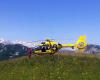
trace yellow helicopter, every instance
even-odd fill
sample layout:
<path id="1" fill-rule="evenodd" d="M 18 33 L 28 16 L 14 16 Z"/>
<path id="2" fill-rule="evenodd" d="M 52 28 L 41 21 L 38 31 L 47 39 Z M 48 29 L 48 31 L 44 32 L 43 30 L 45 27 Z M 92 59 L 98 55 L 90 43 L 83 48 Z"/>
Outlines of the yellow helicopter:
<path id="1" fill-rule="evenodd" d="M 69 47 L 73 49 L 78 49 L 80 51 L 85 51 L 83 50 L 87 47 L 86 36 L 84 35 L 82 36 L 80 36 L 77 42 L 73 44 L 61 44 L 55 41 L 48 39 L 44 40 L 46 41 L 41 42 L 41 44 L 39 44 L 37 48 L 35 48 L 33 52 L 35 54 L 39 54 L 37 55 L 42 54 L 54 54 L 60 50 L 62 48 L 68 48 Z"/>

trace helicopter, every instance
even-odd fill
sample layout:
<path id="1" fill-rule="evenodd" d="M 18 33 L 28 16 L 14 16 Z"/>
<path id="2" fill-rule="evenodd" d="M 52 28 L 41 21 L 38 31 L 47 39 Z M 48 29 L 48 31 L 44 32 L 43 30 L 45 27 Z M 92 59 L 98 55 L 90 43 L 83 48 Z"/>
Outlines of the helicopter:
<path id="1" fill-rule="evenodd" d="M 60 44 L 60 43 L 50 39 L 46 39 L 46 40 L 41 42 L 33 51 L 33 54 L 39 54 L 37 55 L 44 54 L 50 54 L 50 55 L 54 54 L 60 50 L 62 48 L 68 48 L 77 49 L 82 52 L 86 49 L 87 46 L 86 37 L 85 35 L 81 36 L 80 36 L 78 40 L 77 39 L 76 43 L 72 44 Z"/>

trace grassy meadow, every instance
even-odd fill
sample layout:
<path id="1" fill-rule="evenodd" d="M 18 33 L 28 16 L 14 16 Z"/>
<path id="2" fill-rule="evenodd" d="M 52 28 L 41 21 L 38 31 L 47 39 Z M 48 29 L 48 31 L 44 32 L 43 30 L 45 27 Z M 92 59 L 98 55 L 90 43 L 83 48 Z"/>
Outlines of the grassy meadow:
<path id="1" fill-rule="evenodd" d="M 77 56 L 65 55 L 59 54 L 61 55 L 56 54 L 58 55 L 51 55 L 47 56 L 49 55 L 41 56 L 35 56 L 31 59 L 30 60 L 26 57 L 19 58 L 6 61 L 1 61 L 0 64 L 0 80 L 100 80 L 100 59 L 96 57 L 92 56 Z"/>

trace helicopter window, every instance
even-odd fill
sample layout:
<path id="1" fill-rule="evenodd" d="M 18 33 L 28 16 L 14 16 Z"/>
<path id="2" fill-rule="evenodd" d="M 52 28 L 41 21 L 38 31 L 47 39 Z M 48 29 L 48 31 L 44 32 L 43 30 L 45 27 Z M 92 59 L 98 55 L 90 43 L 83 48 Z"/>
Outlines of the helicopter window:
<path id="1" fill-rule="evenodd" d="M 42 50 L 41 48 L 42 52 L 46 52 L 46 46 L 42 46 Z"/>
<path id="2" fill-rule="evenodd" d="M 35 50 L 40 50 L 37 48 L 39 47 L 35 48 Z"/>
<path id="3" fill-rule="evenodd" d="M 47 51 L 49 49 L 51 48 L 47 45 L 45 46 Z"/>
<path id="4" fill-rule="evenodd" d="M 41 45 L 43 46 L 39 46 L 34 49 L 37 50 L 42 50 L 44 53 L 45 50 L 49 50 L 50 48 L 50 46 L 48 45 Z"/>
<path id="5" fill-rule="evenodd" d="M 41 44 L 45 44 L 45 42 L 41 42 Z"/>
<path id="6" fill-rule="evenodd" d="M 34 49 L 36 50 L 41 50 L 41 46 L 39 46 Z"/>

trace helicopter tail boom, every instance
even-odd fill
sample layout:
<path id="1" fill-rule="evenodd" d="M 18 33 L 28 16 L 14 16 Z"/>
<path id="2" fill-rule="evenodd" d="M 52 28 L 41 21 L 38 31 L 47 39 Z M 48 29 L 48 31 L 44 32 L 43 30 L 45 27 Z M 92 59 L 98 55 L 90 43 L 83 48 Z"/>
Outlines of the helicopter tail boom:
<path id="1" fill-rule="evenodd" d="M 61 44 L 63 45 L 61 46 L 66 48 L 67 47 L 71 47 L 72 49 L 76 48 L 80 49 L 84 49 L 87 45 L 86 40 L 86 36 L 84 35 L 82 36 L 80 36 L 78 40 L 77 39 L 76 43 L 72 44 Z"/>

